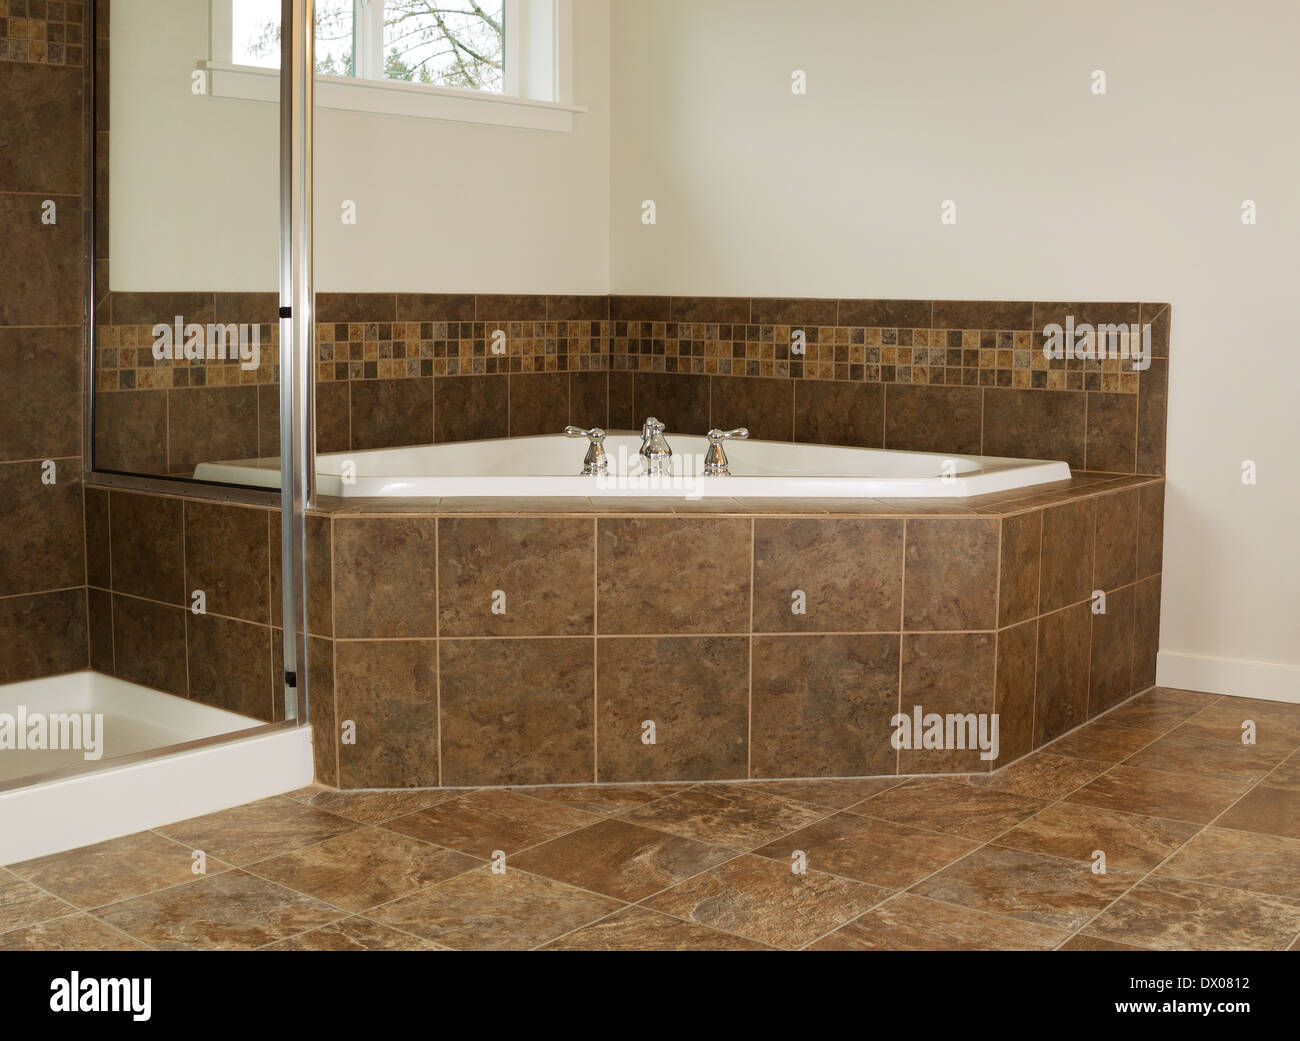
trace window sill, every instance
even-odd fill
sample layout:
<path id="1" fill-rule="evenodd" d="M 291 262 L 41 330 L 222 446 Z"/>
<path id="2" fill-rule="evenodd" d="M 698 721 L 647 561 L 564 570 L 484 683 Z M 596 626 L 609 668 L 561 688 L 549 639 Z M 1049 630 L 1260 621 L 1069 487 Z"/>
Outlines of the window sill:
<path id="1" fill-rule="evenodd" d="M 539 100 L 406 83 L 316 75 L 316 107 L 332 109 L 437 119 L 455 122 L 559 132 L 571 132 L 573 114 L 587 112 L 586 107 Z M 209 73 L 209 94 L 214 97 L 279 103 L 280 97 L 279 70 L 208 61 L 201 64 Z"/>

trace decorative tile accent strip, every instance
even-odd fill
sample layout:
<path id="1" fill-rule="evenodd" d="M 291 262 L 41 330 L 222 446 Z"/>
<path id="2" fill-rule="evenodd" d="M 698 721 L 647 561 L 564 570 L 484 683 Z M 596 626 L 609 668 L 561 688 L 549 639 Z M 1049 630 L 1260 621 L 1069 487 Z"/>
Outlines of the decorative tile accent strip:
<path id="1" fill-rule="evenodd" d="M 84 62 L 84 34 L 85 8 L 83 0 L 0 0 L 0 61 L 26 62 L 65 66 L 82 66 Z"/>

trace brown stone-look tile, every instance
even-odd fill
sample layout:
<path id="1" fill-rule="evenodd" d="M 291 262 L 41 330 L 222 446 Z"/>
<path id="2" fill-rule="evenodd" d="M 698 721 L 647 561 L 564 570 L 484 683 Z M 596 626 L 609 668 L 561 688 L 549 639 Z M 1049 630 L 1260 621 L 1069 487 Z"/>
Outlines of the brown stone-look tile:
<path id="1" fill-rule="evenodd" d="M 519 793 L 542 801 L 575 808 L 603 816 L 617 816 L 628 810 L 685 789 L 690 785 L 682 783 L 622 784 L 618 783 L 555 786 L 535 786 L 516 789 Z"/>
<path id="2" fill-rule="evenodd" d="M 454 790 L 417 789 L 397 790 L 343 791 L 326 787 L 314 786 L 297 792 L 290 792 L 288 796 L 309 805 L 363 824 L 379 824 L 432 806 L 463 794 Z"/>
<path id="3" fill-rule="evenodd" d="M 506 437 L 509 433 L 509 377 L 505 375 L 471 375 L 454 377 L 439 377 L 434 380 L 434 443 L 441 443 Z"/>
<path id="4" fill-rule="evenodd" d="M 669 320 L 675 322 L 704 323 L 746 323 L 750 321 L 751 303 L 749 297 L 672 296 L 670 300 Z"/>
<path id="5" fill-rule="evenodd" d="M 347 382 L 321 382 L 316 384 L 316 448 L 319 453 L 347 452 L 351 446 L 350 387 Z M 277 445 L 274 454 L 278 454 L 278 400 L 275 415 L 276 425 L 273 432 L 273 443 Z"/>
<path id="6" fill-rule="evenodd" d="M 477 294 L 475 298 L 475 320 L 481 322 L 504 321 L 545 321 L 547 317 L 547 296 L 532 294 Z"/>
<path id="7" fill-rule="evenodd" d="M 859 325 L 880 324 L 859 322 L 841 323 L 837 322 L 837 301 L 832 298 L 803 298 L 757 297 L 751 299 L 749 322 L 758 325 L 819 326 L 833 326 L 837 324 L 853 324 Z"/>
<path id="8" fill-rule="evenodd" d="M 1146 578 L 1159 574 L 1162 569 L 1165 485 L 1160 483 L 1144 486 L 1139 490 L 1140 502 L 1138 521 L 1137 578 Z"/>
<path id="9" fill-rule="evenodd" d="M 112 323 L 118 325 L 150 325 L 160 322 L 173 322 L 176 315 L 180 315 L 188 322 L 204 323 L 215 321 L 214 294 L 210 292 L 196 291 L 168 292 L 118 292 L 111 293 L 112 313 Z"/>
<path id="10" fill-rule="evenodd" d="M 1246 721 L 1253 723 L 1253 741 L 1261 747 L 1277 749 L 1284 755 L 1300 747 L 1300 706 L 1235 697 L 1225 697 L 1219 701 L 1202 709 L 1178 727 L 1175 733 L 1195 734 L 1227 742 L 1242 743 Z"/>
<path id="11" fill-rule="evenodd" d="M 81 70 L 19 61 L 5 61 L 0 64 L 0 96 L 6 100 L 6 117 L 0 136 L 0 191 L 76 195 L 82 193 L 84 176 L 82 111 L 83 89 Z"/>
<path id="12" fill-rule="evenodd" d="M 771 950 L 768 946 L 733 935 L 636 906 L 630 906 L 548 944 L 541 949 L 551 951 L 690 950 L 694 951 Z"/>
<path id="13" fill-rule="evenodd" d="M 241 871 L 227 871 L 186 884 L 128 900 L 99 911 L 99 918 L 158 950 L 212 949 L 227 950 L 250 950 L 323 925 L 344 915 L 337 908 Z"/>
<path id="14" fill-rule="evenodd" d="M 1300 753 L 1297 753 L 1275 768 L 1266 779 L 1265 783 L 1270 787 L 1300 792 Z"/>
<path id="15" fill-rule="evenodd" d="M 1135 588 L 1134 639 L 1131 688 L 1135 693 L 1151 687 L 1156 681 L 1156 667 L 1159 644 L 1161 581 L 1159 576 L 1139 582 Z"/>
<path id="16" fill-rule="evenodd" d="M 1252 790 L 1214 822 L 1217 827 L 1267 834 L 1300 840 L 1300 791 L 1261 784 Z"/>
<path id="17" fill-rule="evenodd" d="M 530 949 L 610 914 L 623 904 L 521 871 L 508 869 L 504 874 L 494 874 L 488 865 L 422 890 L 372 911 L 369 916 L 382 923 L 456 950 Z"/>
<path id="18" fill-rule="evenodd" d="M 623 901 L 638 901 L 734 857 L 737 851 L 650 829 L 621 820 L 606 819 L 585 828 L 551 840 L 513 857 L 509 866 Z"/>
<path id="19" fill-rule="evenodd" d="M 1131 325 L 1139 321 L 1141 305 L 1135 302 L 1034 302 L 1033 330 L 1040 331 L 1045 325 L 1052 323 L 1064 326 L 1068 316 L 1072 316 L 1076 325 L 1089 324 L 1094 326 L 1109 325 Z M 1099 339 L 1104 334 L 1099 329 L 1097 333 Z"/>
<path id="20" fill-rule="evenodd" d="M 314 635 L 333 636 L 333 597 L 332 544 L 333 530 L 330 518 L 314 514 L 308 514 L 305 521 L 306 537 L 306 609 L 308 632 Z M 270 604 L 271 625 L 282 626 L 282 533 L 279 513 L 272 511 L 269 518 Z"/>
<path id="21" fill-rule="evenodd" d="M 1224 740 L 1179 727 L 1142 749 L 1126 761 L 1126 765 L 1170 772 L 1196 774 L 1231 781 L 1255 782 L 1264 778 L 1289 752 L 1291 748 L 1272 745 L 1244 744 L 1239 740 Z"/>
<path id="22" fill-rule="evenodd" d="M 82 321 L 82 201 L 69 195 L 57 198 L 57 224 L 51 225 L 43 223 L 43 194 L 0 194 L 0 227 L 5 228 L 5 254 L 12 261 L 0 267 L 0 326 L 74 326 Z M 14 105 L 6 104 L 6 114 L 14 111 Z M 48 130 L 41 134 L 40 141 L 48 140 Z M 21 263 L 12 262 L 13 258 L 21 258 Z M 19 151 L 34 151 L 29 146 Z"/>
<path id="23" fill-rule="evenodd" d="M 368 828 L 335 836 L 325 841 L 257 863 L 251 870 L 261 876 L 339 907 L 359 912 L 477 867 L 481 862 L 460 852 L 450 851 L 386 829 Z"/>
<path id="24" fill-rule="evenodd" d="M 794 437 L 794 405 L 795 381 L 782 378 L 757 378 L 734 376 L 713 376 L 711 380 L 710 403 L 710 426 L 724 430 L 742 427 L 748 429 L 750 438 L 790 442 Z"/>
<path id="25" fill-rule="evenodd" d="M 983 630 L 996 628 L 997 615 L 999 520 L 979 518 L 912 518 L 907 521 L 906 534 L 903 625 L 906 630 Z"/>
<path id="26" fill-rule="evenodd" d="M 1300 900 L 1300 839 L 1216 828 L 1212 827 L 1201 831 L 1157 869 L 1156 875 Z"/>
<path id="27" fill-rule="evenodd" d="M 548 321 L 607 321 L 609 317 L 609 299 L 608 295 L 591 294 L 587 295 L 551 295 L 547 297 L 547 310 L 546 317 Z"/>
<path id="28" fill-rule="evenodd" d="M 639 430 L 640 421 L 636 417 L 634 412 L 635 396 L 635 373 L 626 371 L 610 371 L 609 376 L 609 429 Z"/>
<path id="29" fill-rule="evenodd" d="M 1087 425 L 1086 468 L 1093 471 L 1121 473 L 1134 473 L 1136 464 L 1137 410 L 1137 397 L 1131 394 L 1103 392 L 1089 392 L 1087 396 Z"/>
<path id="30" fill-rule="evenodd" d="M 438 523 L 439 633 L 444 636 L 527 636 L 592 634 L 594 623 L 595 526 L 592 520 L 557 518 L 442 518 Z"/>
<path id="31" fill-rule="evenodd" d="M 1155 688 L 1129 701 L 1119 708 L 1107 714 L 1104 720 L 1106 724 L 1159 732 L 1167 732 L 1221 699 L 1218 695 L 1164 688 Z"/>
<path id="32" fill-rule="evenodd" d="M 971 301 L 937 300 L 933 304 L 931 328 L 940 329 L 1029 330 L 1034 328 L 1034 304 L 1030 302 L 1012 301 Z"/>
<path id="33" fill-rule="evenodd" d="M 894 773 L 896 756 L 890 741 L 893 731 L 889 721 L 898 710 L 899 640 L 893 635 L 754 636 L 752 651 L 750 769 L 751 777 L 867 776 Z"/>
<path id="34" fill-rule="evenodd" d="M 1181 774 L 1119 765 L 1068 796 L 1068 801 L 1120 811 L 1203 824 L 1212 820 L 1237 799 L 1247 787 L 1247 782 L 1231 781 L 1197 775 Z"/>
<path id="35" fill-rule="evenodd" d="M 138 391 L 100 392 L 95 393 L 94 438 L 94 464 L 96 470 L 153 475 L 168 474 L 167 449 L 167 391 Z"/>
<path id="36" fill-rule="evenodd" d="M 350 383 L 351 447 L 357 450 L 432 443 L 434 433 L 433 414 L 434 408 L 433 379 L 422 378 L 355 380 Z"/>
<path id="37" fill-rule="evenodd" d="M 754 526 L 754 567 L 753 628 L 763 632 L 795 632 L 896 631 L 901 623 L 903 523 L 900 519 L 756 519 Z M 793 599 L 796 590 L 804 594 L 800 601 Z"/>
<path id="38" fill-rule="evenodd" d="M 502 640 L 440 640 L 441 693 L 442 783 L 448 786 L 571 783 L 594 779 L 594 641 L 578 638 Z"/>
<path id="39" fill-rule="evenodd" d="M 568 396 L 569 404 L 568 423 L 587 429 L 596 426 L 608 429 L 611 425 L 609 421 L 609 372 L 602 370 L 569 372 Z"/>
<path id="40" fill-rule="evenodd" d="M 831 778 L 772 780 L 757 780 L 746 782 L 747 786 L 760 792 L 830 809 L 843 809 L 881 792 L 903 783 L 901 779 L 894 777 L 875 777 L 871 778 Z"/>
<path id="41" fill-rule="evenodd" d="M 264 291 L 260 292 L 218 292 L 214 294 L 214 309 L 215 321 L 222 323 L 243 323 L 263 325 L 276 325 L 279 320 L 279 294 L 275 291 Z"/>
<path id="42" fill-rule="evenodd" d="M 1040 745 L 1057 737 L 1086 721 L 1088 714 L 1091 616 L 1090 605 L 1086 602 L 1039 618 L 1035 721 L 1035 744 Z"/>
<path id="43" fill-rule="evenodd" d="M 353 822 L 282 796 L 276 796 L 168 825 L 154 830 L 170 839 L 239 867 L 316 843 L 357 828 Z"/>
<path id="44" fill-rule="evenodd" d="M 268 627 L 212 615 L 194 615 L 186 614 L 189 696 L 200 702 L 268 722 L 275 718 L 271 646 L 271 631 Z"/>
<path id="45" fill-rule="evenodd" d="M 383 827 L 431 843 L 484 859 L 491 858 L 498 849 L 509 855 L 595 823 L 602 818 L 585 810 L 532 798 L 516 792 L 489 788 L 466 793 L 403 817 L 388 821 Z"/>
<path id="46" fill-rule="evenodd" d="M 951 735 L 962 747 L 922 748 L 922 735 L 909 730 L 913 747 L 898 750 L 898 772 L 902 774 L 975 772 L 991 770 L 992 760 L 985 755 L 1000 755 L 999 747 L 982 748 L 979 741 L 992 738 L 991 731 L 982 730 L 974 717 L 983 717 L 986 729 L 995 703 L 996 636 L 992 633 L 928 633 L 903 635 L 899 711 L 912 722 L 918 709 L 923 717 L 934 713 L 959 715 L 969 720 L 972 727 L 961 726 Z"/>
<path id="47" fill-rule="evenodd" d="M 888 449 L 963 454 L 979 454 L 981 450 L 981 427 L 982 391 L 975 387 L 920 386 L 901 384 L 886 384 L 884 398 L 885 426 L 884 447 Z"/>
<path id="48" fill-rule="evenodd" d="M 984 393 L 983 455 L 1065 461 L 1077 469 L 1085 469 L 1086 419 L 1086 393 L 1081 391 L 1060 391 L 1045 393 L 1039 390 L 988 388 Z"/>
<path id="49" fill-rule="evenodd" d="M 606 634 L 705 633 L 743 633 L 749 630 L 751 523 L 748 519 L 646 518 L 601 518 L 597 532 L 597 564 L 598 630 Z"/>
<path id="50" fill-rule="evenodd" d="M 1042 555 L 1040 593 L 1040 610 L 1046 613 L 1086 599 L 1092 594 L 1093 551 L 1095 523 L 1095 500 L 1083 499 L 1043 511 Z"/>
<path id="51" fill-rule="evenodd" d="M 334 556 L 334 614 L 338 638 L 373 638 L 432 637 L 436 635 L 436 550 L 437 520 L 432 517 L 338 518 L 333 522 Z"/>
<path id="52" fill-rule="evenodd" d="M 1253 950 L 1283 950 L 1300 929 L 1300 901 L 1292 901 L 1188 882 L 1156 875 L 1146 878 L 1088 925 L 1089 932 L 1104 938 L 1130 942 L 1150 949 Z"/>
<path id="53" fill-rule="evenodd" d="M 106 591 L 92 587 L 87 589 L 87 608 L 88 616 L 87 627 L 89 646 L 89 661 L 91 669 L 109 675 L 114 675 L 112 616 L 112 595 Z"/>
<path id="54" fill-rule="evenodd" d="M 1132 583 L 1137 578 L 1137 558 L 1140 527 L 1139 510 L 1139 495 L 1145 489 L 1132 489 L 1111 494 L 1101 495 L 1096 500 L 1095 535 L 1092 580 L 1094 587 L 1109 591 Z"/>
<path id="55" fill-rule="evenodd" d="M 396 320 L 396 295 L 391 293 L 336 293 L 317 293 L 315 297 L 315 317 L 318 322 L 334 323 L 391 322 Z"/>
<path id="56" fill-rule="evenodd" d="M 71 587 L 85 583 L 85 549 L 83 498 L 79 459 L 54 460 L 53 471 L 40 462 L 0 463 L 0 524 L 6 535 L 0 542 L 0 596 Z M 46 483 L 50 474 L 54 474 L 54 484 Z"/>
<path id="57" fill-rule="evenodd" d="M 671 442 L 671 434 L 675 432 L 692 434 L 705 433 L 709 428 L 709 376 L 697 375 L 638 372 L 635 377 L 631 428 L 639 430 L 645 418 L 653 416 L 665 424 Z"/>
<path id="58" fill-rule="evenodd" d="M 199 462 L 250 458 L 256 455 L 258 448 L 258 388 L 251 386 L 211 387 L 168 391 L 168 473 L 190 477 Z"/>
<path id="59" fill-rule="evenodd" d="M 610 295 L 610 319 L 614 321 L 668 321 L 670 314 L 670 298 L 666 296 L 638 295 L 616 295 Z"/>
<path id="60" fill-rule="evenodd" d="M 941 903 L 907 892 L 896 895 L 814 944 L 809 950 L 843 951 L 1026 950 L 1052 950 L 1068 935 L 1065 931 Z"/>
<path id="61" fill-rule="evenodd" d="M 745 637 L 651 637 L 643 638 L 601 638 L 597 653 L 597 718 L 598 780 L 605 781 L 713 780 L 743 778 L 747 775 L 749 711 L 749 640 Z M 654 721 L 654 743 L 645 743 L 644 721 Z"/>
<path id="62" fill-rule="evenodd" d="M 348 788 L 384 788 L 427 787 L 439 785 L 438 655 L 435 641 L 340 641 L 335 644 L 335 703 L 339 727 L 349 720 L 356 724 L 355 743 L 339 745 L 339 784 Z"/>
<path id="63" fill-rule="evenodd" d="M 839 299 L 838 304 L 838 317 L 836 325 L 890 328 L 931 328 L 932 302 L 927 300 L 897 300 Z"/>
<path id="64" fill-rule="evenodd" d="M 190 595 L 199 590 L 205 593 L 207 611 L 255 622 L 268 623 L 269 582 L 268 512 L 260 509 L 188 500 L 184 505 L 186 593 Z"/>
<path id="65" fill-rule="evenodd" d="M 874 448 L 883 448 L 884 388 L 883 384 L 801 379 L 794 382 L 794 438 L 795 442 Z"/>
<path id="66" fill-rule="evenodd" d="M 914 893 L 971 909 L 985 911 L 1052 928 L 1071 930 L 1079 928 L 1138 880 L 1139 874 L 1111 868 L 1103 875 L 1094 874 L 1088 865 L 1017 850 L 985 846 L 920 884 Z"/>
<path id="67" fill-rule="evenodd" d="M 0 645 L 6 649 L 0 657 L 0 684 L 84 669 L 88 661 L 86 597 L 82 588 L 0 599 Z"/>
<path id="68" fill-rule="evenodd" d="M 849 812 L 970 839 L 988 840 L 1030 816 L 1045 804 L 1043 800 L 954 781 L 935 779 L 917 779 L 868 799 L 849 808 Z"/>
<path id="69" fill-rule="evenodd" d="M 81 338 L 77 329 L 0 329 L 0 397 L 7 403 L 0 415 L 0 459 L 16 460 L 78 456 L 81 450 L 81 381 L 82 349 Z"/>
<path id="70" fill-rule="evenodd" d="M 1103 772 L 1109 764 L 1097 761 L 1064 756 L 1050 752 L 1038 751 L 985 777 L 969 777 L 970 784 L 1007 791 L 1043 799 L 1059 799 Z"/>
<path id="71" fill-rule="evenodd" d="M 1165 469 L 1167 400 L 1168 396 L 1168 360 L 1156 358 L 1151 363 L 1151 367 L 1139 375 L 1138 411 L 1137 472 L 1164 475 Z"/>
<path id="72" fill-rule="evenodd" d="M 111 588 L 111 560 L 109 508 L 109 492 L 105 489 L 86 486 L 84 490 L 84 501 L 86 536 L 86 567 L 88 584 L 106 590 Z"/>
<path id="73" fill-rule="evenodd" d="M 0 935 L 0 951 L 49 951 L 53 952 L 90 951 L 148 951 L 146 946 L 85 913 L 52 920 Z"/>
<path id="74" fill-rule="evenodd" d="M 179 605 L 186 602 L 183 557 L 184 552 L 182 506 L 180 500 L 113 490 L 110 494 L 110 521 L 113 534 L 111 552 L 114 591 Z"/>
<path id="75" fill-rule="evenodd" d="M 357 915 L 261 948 L 270 951 L 392 951 L 443 950 L 439 946 Z"/>
<path id="76" fill-rule="evenodd" d="M 475 320 L 475 300 L 473 294 L 397 293 L 396 298 L 396 309 L 395 320 L 399 322 L 471 322 Z"/>
<path id="77" fill-rule="evenodd" d="M 644 906 L 778 947 L 797 948 L 842 925 L 888 895 L 887 890 L 811 870 L 803 874 L 794 874 L 786 864 L 751 855 L 735 859 L 647 900 Z"/>
<path id="78" fill-rule="evenodd" d="M 515 373 L 508 376 L 508 395 L 509 399 L 508 420 L 510 437 L 561 433 L 567 422 L 569 386 L 568 374 L 564 372 L 544 372 L 540 373 Z"/>
<path id="79" fill-rule="evenodd" d="M 1169 303 L 1153 302 L 1140 304 L 1140 319 L 1142 323 L 1151 325 L 1151 340 L 1152 356 L 1156 358 L 1168 358 L 1170 354 L 1170 335 L 1171 309 Z"/>
<path id="80" fill-rule="evenodd" d="M 1130 693 L 1132 667 L 1133 621 L 1135 599 L 1134 590 L 1130 587 L 1112 591 L 1107 595 L 1105 614 L 1092 614 L 1088 704 L 1087 714 L 1091 718 L 1123 701 Z"/>
<path id="81" fill-rule="evenodd" d="M 37 924 L 53 918 L 73 914 L 75 907 L 43 891 L 36 886 L 6 873 L 0 873 L 0 933 Z"/>
<path id="82" fill-rule="evenodd" d="M 1034 724 L 1038 620 L 1034 619 L 998 632 L 995 689 L 995 710 L 999 716 L 1000 755 L 994 764 L 1005 763 L 1027 753 L 1034 745 Z"/>
<path id="83" fill-rule="evenodd" d="M 1123 727 L 1108 723 L 1109 717 L 1080 728 L 1052 743 L 1047 749 L 1055 754 L 1113 763 L 1119 762 L 1159 737 L 1159 731 Z"/>
<path id="84" fill-rule="evenodd" d="M 1059 802 L 1047 807 L 996 840 L 996 845 L 1082 862 L 1093 865 L 1095 851 L 1100 850 L 1105 853 L 1107 870 L 1114 868 L 1136 872 L 1148 872 L 1176 850 L 1197 832 L 1198 825 L 1068 802 Z"/>
<path id="85" fill-rule="evenodd" d="M 852 813 L 838 813 L 757 849 L 754 853 L 790 865 L 795 851 L 803 851 L 808 868 L 892 889 L 904 889 L 977 847 L 976 842 L 917 829 Z"/>
<path id="86" fill-rule="evenodd" d="M 1056 949 L 1062 951 L 1126 951 L 1139 952 L 1147 949 L 1138 946 L 1100 938 L 1083 933 L 1078 933 Z"/>
<path id="87" fill-rule="evenodd" d="M 713 783 L 698 785 L 656 800 L 621 815 L 622 819 L 652 828 L 730 848 L 748 850 L 809 824 L 828 813 L 827 809 L 766 793 L 747 785 Z"/>
<path id="88" fill-rule="evenodd" d="M 1040 563 L 1042 544 L 1043 511 L 1031 511 L 1002 519 L 1001 534 L 998 626 L 1003 627 L 1024 621 L 1038 614 Z"/>
<path id="89" fill-rule="evenodd" d="M 182 696 L 187 696 L 188 686 L 186 659 L 186 611 L 182 608 L 169 606 L 133 597 L 113 595 L 113 635 L 116 675 L 122 679 Z"/>

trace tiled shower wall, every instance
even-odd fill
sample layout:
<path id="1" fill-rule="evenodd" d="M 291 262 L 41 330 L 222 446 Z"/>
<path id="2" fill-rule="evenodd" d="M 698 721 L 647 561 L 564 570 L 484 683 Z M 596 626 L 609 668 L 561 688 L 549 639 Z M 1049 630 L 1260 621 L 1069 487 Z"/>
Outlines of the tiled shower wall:
<path id="1" fill-rule="evenodd" d="M 415 294 L 323 294 L 318 298 L 317 435 L 321 452 L 557 432 L 568 423 L 635 429 L 647 415 L 656 414 L 674 432 L 701 434 L 712 426 L 746 426 L 759 438 L 901 449 L 1064 459 L 1078 470 L 1163 474 L 1170 308 L 1164 304 L 737 298 L 494 296 Z M 186 474 L 200 460 L 275 453 L 278 422 L 272 294 L 163 294 L 113 294 L 97 328 L 98 449 L 102 468 Z M 151 328 L 178 315 L 195 322 L 254 322 L 262 325 L 263 364 L 247 373 L 231 363 L 155 361 Z M 1122 360 L 1048 360 L 1042 354 L 1042 328 L 1071 314 L 1078 323 L 1150 325 L 1152 361 L 1142 372 Z M 803 354 L 790 350 L 797 332 L 807 341 Z"/>
<path id="2" fill-rule="evenodd" d="M 83 137 L 85 10 L 82 0 L 0 0 L 0 234 L 4 235 L 0 268 L 0 526 L 0 684 L 87 667 L 86 585 L 81 474 L 82 434 L 83 323 L 82 226 L 85 198 Z"/>

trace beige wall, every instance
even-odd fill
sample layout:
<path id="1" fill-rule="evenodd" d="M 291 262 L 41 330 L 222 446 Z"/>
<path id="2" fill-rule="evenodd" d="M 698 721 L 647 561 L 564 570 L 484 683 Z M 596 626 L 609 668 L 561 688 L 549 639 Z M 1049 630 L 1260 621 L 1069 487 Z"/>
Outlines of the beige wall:
<path id="1" fill-rule="evenodd" d="M 1161 681 L 1300 699 L 1300 517 L 1295 399 L 1300 388 L 1300 355 L 1285 315 L 1294 309 L 1300 226 L 1300 65 L 1295 60 L 1300 8 L 1289 0 L 1064 3 L 1008 0 L 992 6 L 956 0 L 613 0 L 612 285 L 617 293 L 1171 301 L 1173 308 Z M 1243 488 L 1239 475 L 1244 458 L 1258 462 L 1259 485 Z M 1259 225 L 1242 227 L 1239 208 L 1245 198 L 1258 202 Z M 648 228 L 639 220 L 644 198 L 657 201 L 657 224 Z M 1108 73 L 1108 95 L 1089 93 L 1093 69 Z M 940 203 L 956 201 L 958 224 L 940 225 Z M 807 72 L 807 96 L 789 90 L 793 69 Z"/>

